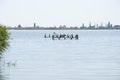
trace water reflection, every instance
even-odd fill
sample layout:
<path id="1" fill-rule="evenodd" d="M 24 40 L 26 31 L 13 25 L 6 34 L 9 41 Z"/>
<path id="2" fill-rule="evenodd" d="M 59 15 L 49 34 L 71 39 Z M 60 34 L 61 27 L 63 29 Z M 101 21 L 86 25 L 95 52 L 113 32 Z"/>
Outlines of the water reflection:
<path id="1" fill-rule="evenodd" d="M 6 80 L 4 75 L 3 74 L 1 70 L 1 66 L 0 69 L 0 80 Z"/>
<path id="2" fill-rule="evenodd" d="M 14 68 L 15 69 L 17 61 L 18 60 L 13 61 L 7 60 L 5 57 L 5 55 L 0 55 L 0 80 L 9 80 L 10 78 L 10 70 L 11 72 Z"/>
<path id="3" fill-rule="evenodd" d="M 0 80 L 5 80 L 5 78 L 2 74 L 1 69 L 0 71 Z"/>
<path id="4" fill-rule="evenodd" d="M 1 41 L 0 46 L 0 80 L 6 80 L 6 76 L 4 74 L 5 68 L 5 64 L 3 60 L 3 54 L 5 50 L 6 50 L 9 45 L 7 41 Z"/>
<path id="5" fill-rule="evenodd" d="M 0 55 L 0 80 L 5 80 L 5 76 L 3 74 L 3 68 L 2 61 L 2 57 Z"/>
<path id="6" fill-rule="evenodd" d="M 3 53 L 5 52 L 9 45 L 8 40 L 8 39 L 2 41 L 0 38 L 0 80 L 6 80 L 7 78 L 5 74 L 6 64 L 5 62 Z"/>

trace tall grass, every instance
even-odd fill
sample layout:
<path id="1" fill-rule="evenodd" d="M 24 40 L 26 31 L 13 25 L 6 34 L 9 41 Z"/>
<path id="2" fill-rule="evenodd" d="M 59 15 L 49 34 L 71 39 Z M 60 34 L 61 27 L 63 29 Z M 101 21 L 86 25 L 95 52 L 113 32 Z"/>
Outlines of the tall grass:
<path id="1" fill-rule="evenodd" d="M 9 35 L 9 34 L 6 28 L 4 27 L 6 26 L 0 25 L 0 54 L 4 51 L 6 50 L 9 45 L 8 43 Z"/>

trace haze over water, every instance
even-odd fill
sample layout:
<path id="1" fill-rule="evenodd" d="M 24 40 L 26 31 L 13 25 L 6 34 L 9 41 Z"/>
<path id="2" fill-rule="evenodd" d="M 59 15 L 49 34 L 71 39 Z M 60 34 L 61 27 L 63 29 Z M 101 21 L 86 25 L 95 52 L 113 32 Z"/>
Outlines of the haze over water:
<path id="1" fill-rule="evenodd" d="M 3 54 L 3 57 L 0 62 L 1 67 L 0 68 L 0 80 L 119 80 L 120 78 L 120 39 L 119 34 L 120 36 L 120 31 L 118 30 L 55 30 L 57 31 L 51 30 L 10 30 L 11 36 L 9 43 L 10 41 L 10 46 L 7 51 Z M 80 39 L 76 40 L 69 40 L 71 39 L 63 40 L 53 40 L 49 38 L 44 38 L 44 34 L 51 34 L 54 32 L 58 33 L 73 34 L 78 34 Z M 13 62 L 17 61 L 15 66 L 11 65 L 9 67 L 6 63 L 8 62 L 15 63 Z M 5 60 L 5 64 L 3 66 L 3 64 Z"/>

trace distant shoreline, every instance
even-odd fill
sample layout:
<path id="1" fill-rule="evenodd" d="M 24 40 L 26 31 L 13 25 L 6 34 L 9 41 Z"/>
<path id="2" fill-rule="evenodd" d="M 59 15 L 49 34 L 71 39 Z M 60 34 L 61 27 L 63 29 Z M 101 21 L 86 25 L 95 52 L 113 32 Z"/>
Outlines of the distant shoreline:
<path id="1" fill-rule="evenodd" d="M 120 29 L 110 28 L 112 29 L 104 28 L 106 29 L 94 28 L 84 28 L 86 29 L 76 28 L 77 29 L 73 28 L 75 29 L 67 28 L 60 28 L 62 29 L 58 28 L 6 28 L 9 30 L 120 30 Z"/>

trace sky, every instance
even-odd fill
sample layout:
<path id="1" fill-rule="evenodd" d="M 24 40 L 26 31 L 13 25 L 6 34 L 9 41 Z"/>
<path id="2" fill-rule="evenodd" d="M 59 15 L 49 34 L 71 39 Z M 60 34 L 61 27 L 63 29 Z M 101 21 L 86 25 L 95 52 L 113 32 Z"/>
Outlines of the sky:
<path id="1" fill-rule="evenodd" d="M 13 27 L 18 25 L 20 24 L 25 27 L 28 26 L 33 26 L 34 22 L 37 24 L 37 25 L 46 27 L 47 26 L 57 26 L 61 25 L 74 26 L 81 26 L 83 22 L 86 26 L 90 24 L 88 23 L 91 22 L 93 24 L 98 24 L 100 25 L 103 21 L 103 24 L 105 24 L 109 21 L 113 24 L 120 24 L 120 0 L 0 0 L 0 24 Z"/>

